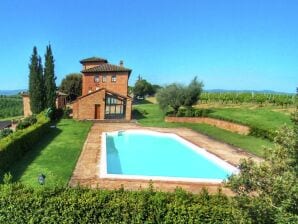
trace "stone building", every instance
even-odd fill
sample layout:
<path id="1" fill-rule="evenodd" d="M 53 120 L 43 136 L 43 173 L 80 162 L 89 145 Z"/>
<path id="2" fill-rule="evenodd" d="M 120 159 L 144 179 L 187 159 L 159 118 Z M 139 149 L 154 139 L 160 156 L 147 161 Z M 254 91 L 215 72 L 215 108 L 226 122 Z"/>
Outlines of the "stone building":
<path id="1" fill-rule="evenodd" d="M 29 94 L 27 93 L 22 93 L 23 103 L 23 112 L 25 117 L 32 115 L 32 113 L 30 105 L 30 101 Z M 57 96 L 56 99 L 56 108 L 65 108 L 66 104 L 66 100 L 67 94 L 63 93 L 59 91 L 56 91 Z"/>
<path id="2" fill-rule="evenodd" d="M 83 67 L 82 74 L 83 72 L 82 81 L 82 96 L 76 99 L 72 104 L 73 114 L 73 118 L 81 120 L 86 119 L 96 119 L 100 120 L 113 119 L 131 120 L 131 114 L 132 100 L 128 93 L 128 80 L 132 70 L 124 67 L 121 60 L 119 65 L 110 64 L 106 59 L 95 57 L 91 57 L 80 61 Z"/>

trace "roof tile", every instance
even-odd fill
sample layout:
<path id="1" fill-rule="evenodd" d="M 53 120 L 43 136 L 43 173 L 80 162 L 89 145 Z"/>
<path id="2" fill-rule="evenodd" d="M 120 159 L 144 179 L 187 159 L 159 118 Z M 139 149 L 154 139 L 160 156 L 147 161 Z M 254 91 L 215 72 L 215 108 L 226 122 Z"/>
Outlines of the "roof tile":
<path id="1" fill-rule="evenodd" d="M 79 62 L 81 63 L 90 62 L 103 62 L 108 63 L 108 61 L 106 59 L 97 57 L 91 57 L 89 58 L 83 59 Z"/>
<path id="2" fill-rule="evenodd" d="M 106 63 L 107 64 L 101 64 L 101 65 L 86 69 L 81 72 L 87 73 L 90 72 L 129 72 L 129 73 L 133 70 L 123 67 L 124 66 L 119 66 Z"/>

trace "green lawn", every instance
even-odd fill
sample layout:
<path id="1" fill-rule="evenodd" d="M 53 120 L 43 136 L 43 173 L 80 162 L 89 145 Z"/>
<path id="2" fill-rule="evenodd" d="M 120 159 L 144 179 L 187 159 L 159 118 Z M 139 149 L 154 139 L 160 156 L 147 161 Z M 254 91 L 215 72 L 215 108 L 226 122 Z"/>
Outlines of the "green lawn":
<path id="1" fill-rule="evenodd" d="M 18 120 L 24 117 L 22 116 L 15 116 L 13 117 L 0 118 L 0 121 L 15 120 Z"/>
<path id="2" fill-rule="evenodd" d="M 280 112 L 273 111 L 267 108 L 256 108 L 252 109 L 244 108 L 211 108 L 212 112 L 208 116 L 221 119 L 228 120 L 254 127 L 256 127 L 265 130 L 275 130 L 285 124 L 292 125 L 291 121 L 290 116 Z"/>
<path id="3" fill-rule="evenodd" d="M 10 171 L 15 181 L 19 180 L 26 185 L 29 185 L 35 187 L 39 186 L 37 181 L 38 175 L 42 173 L 46 175 L 46 186 L 50 187 L 57 186 L 62 186 L 67 184 L 71 176 L 91 125 L 91 122 L 81 122 L 69 119 L 63 119 L 57 124 L 56 128 L 51 129 L 47 136 L 44 136 L 36 146 L 24 156 L 24 158 L 12 165 Z"/>
<path id="4" fill-rule="evenodd" d="M 259 138 L 252 136 L 246 136 L 230 132 L 210 125 L 204 124 L 177 123 L 168 123 L 164 122 L 164 117 L 162 112 L 159 108 L 157 104 L 142 104 L 138 105 L 135 105 L 133 114 L 140 124 L 145 126 L 166 127 L 187 127 L 193 130 L 207 135 L 213 138 L 232 145 L 243 149 L 249 152 L 259 156 L 263 155 L 263 147 L 273 147 L 273 143 L 269 141 Z"/>

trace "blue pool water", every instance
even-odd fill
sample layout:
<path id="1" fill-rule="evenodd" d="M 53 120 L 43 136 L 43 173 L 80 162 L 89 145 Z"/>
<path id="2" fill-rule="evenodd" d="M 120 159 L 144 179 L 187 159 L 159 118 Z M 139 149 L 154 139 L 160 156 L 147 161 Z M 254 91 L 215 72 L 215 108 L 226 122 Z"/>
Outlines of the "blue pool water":
<path id="1" fill-rule="evenodd" d="M 190 178 L 225 179 L 232 174 L 232 171 L 214 161 L 199 153 L 186 144 L 177 137 L 172 136 L 133 132 L 117 132 L 115 133 L 107 133 L 106 138 L 106 150 L 107 174 L 139 175 L 144 176 L 162 176 L 167 177 Z"/>

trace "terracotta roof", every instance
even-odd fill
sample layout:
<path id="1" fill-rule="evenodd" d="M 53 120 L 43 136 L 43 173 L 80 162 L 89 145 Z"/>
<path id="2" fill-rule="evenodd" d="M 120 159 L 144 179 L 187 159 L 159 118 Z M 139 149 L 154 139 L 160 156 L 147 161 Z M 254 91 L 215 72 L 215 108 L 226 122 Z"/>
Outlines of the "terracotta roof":
<path id="1" fill-rule="evenodd" d="M 108 61 L 106 59 L 97 57 L 91 57 L 89 58 L 83 59 L 79 62 L 83 64 L 83 63 L 88 62 L 103 62 L 108 63 Z"/>
<path id="2" fill-rule="evenodd" d="M 100 88 L 100 89 L 93 91 L 85 95 L 78 97 L 76 100 L 71 103 L 73 103 L 81 99 L 86 97 L 87 96 L 91 95 L 100 91 L 104 90 L 108 93 L 119 96 L 120 97 L 128 99 L 126 98 L 128 98 L 132 99 L 131 98 L 129 95 L 125 96 L 121 94 L 108 90 L 105 88 Z"/>
<path id="3" fill-rule="evenodd" d="M 132 70 L 124 67 L 123 66 L 119 66 L 106 63 L 104 64 L 102 64 L 91 68 L 85 69 L 82 71 L 83 73 L 94 72 L 129 72 L 129 74 L 130 74 Z"/>
<path id="4" fill-rule="evenodd" d="M 66 96 L 69 95 L 60 91 L 56 91 L 57 96 Z M 21 96 L 29 96 L 29 93 L 28 92 L 25 92 L 21 93 Z"/>

